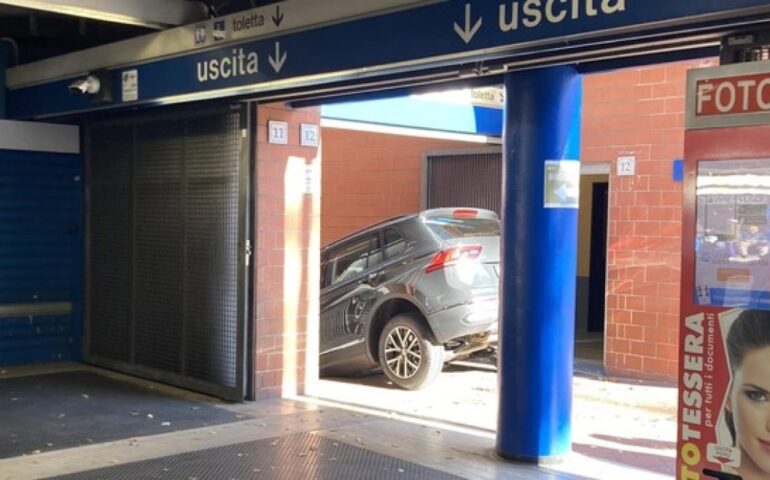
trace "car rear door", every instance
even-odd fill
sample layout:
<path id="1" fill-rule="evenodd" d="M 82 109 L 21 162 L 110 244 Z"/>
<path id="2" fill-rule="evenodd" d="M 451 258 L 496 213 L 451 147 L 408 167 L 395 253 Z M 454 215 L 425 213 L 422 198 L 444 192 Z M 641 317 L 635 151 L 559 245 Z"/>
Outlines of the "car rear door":
<path id="1" fill-rule="evenodd" d="M 383 256 L 378 232 L 372 232 L 339 245 L 325 253 L 323 261 L 320 323 L 320 346 L 321 354 L 337 351 L 364 341 L 362 326 L 362 316 L 368 300 L 373 293 L 372 281 L 377 277 L 369 278 L 374 270 L 381 264 Z"/>

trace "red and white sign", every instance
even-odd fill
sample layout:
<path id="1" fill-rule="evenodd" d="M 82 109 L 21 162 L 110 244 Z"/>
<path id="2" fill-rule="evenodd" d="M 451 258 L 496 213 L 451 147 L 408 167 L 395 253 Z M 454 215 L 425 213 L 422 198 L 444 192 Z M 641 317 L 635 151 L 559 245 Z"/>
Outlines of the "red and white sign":
<path id="1" fill-rule="evenodd" d="M 746 126 L 770 123 L 770 62 L 754 62 L 707 69 L 695 69 L 688 72 L 688 94 L 687 125 L 688 129 L 705 128 L 722 128 L 728 126 Z"/>
<path id="2" fill-rule="evenodd" d="M 712 80 L 708 79 L 696 82 L 697 101 L 696 106 L 696 116 L 752 113 L 770 111 L 770 72 L 764 74 L 748 75 L 716 79 Z"/>

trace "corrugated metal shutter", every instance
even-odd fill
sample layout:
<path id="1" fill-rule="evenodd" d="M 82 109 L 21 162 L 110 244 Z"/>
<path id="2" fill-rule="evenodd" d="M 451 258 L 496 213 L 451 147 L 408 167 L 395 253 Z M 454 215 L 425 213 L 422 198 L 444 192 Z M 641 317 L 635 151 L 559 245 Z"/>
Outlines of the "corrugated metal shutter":
<path id="1" fill-rule="evenodd" d="M 146 115 L 89 126 L 88 164 L 90 169 L 89 196 L 88 361 L 233 400 L 244 399 L 245 340 L 245 272 L 241 246 L 246 237 L 248 172 L 247 159 L 248 138 L 242 135 L 246 114 L 238 109 Z"/>
<path id="2" fill-rule="evenodd" d="M 89 317 L 98 321 L 86 321 L 88 354 L 126 362 L 131 361 L 132 317 L 132 292 L 131 175 L 133 152 L 131 128 L 126 126 L 113 125 L 102 127 L 92 127 L 89 131 L 90 149 L 96 156 L 89 162 L 88 197 L 88 221 L 91 229 L 88 238 L 88 288 L 90 292 L 88 304 Z"/>
<path id="3" fill-rule="evenodd" d="M 0 151 L 0 365 L 15 365 L 28 363 L 79 359 L 82 330 L 82 285 L 83 263 L 82 210 L 82 159 L 79 155 L 8 151 Z"/>
<path id="4" fill-rule="evenodd" d="M 472 207 L 488 209 L 500 214 L 502 197 L 502 152 L 497 149 L 480 151 L 467 151 L 444 153 L 431 153 L 426 155 L 425 208 L 459 207 Z"/>

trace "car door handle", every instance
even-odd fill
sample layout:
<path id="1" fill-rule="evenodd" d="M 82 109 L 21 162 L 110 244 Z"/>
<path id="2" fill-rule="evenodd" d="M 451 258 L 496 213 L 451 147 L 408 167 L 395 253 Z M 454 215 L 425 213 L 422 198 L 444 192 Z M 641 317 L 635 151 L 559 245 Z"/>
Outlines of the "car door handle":
<path id="1" fill-rule="evenodd" d="M 376 272 L 368 274 L 364 279 L 363 279 L 358 283 L 361 284 L 368 284 L 372 282 L 378 278 L 380 274 Z"/>

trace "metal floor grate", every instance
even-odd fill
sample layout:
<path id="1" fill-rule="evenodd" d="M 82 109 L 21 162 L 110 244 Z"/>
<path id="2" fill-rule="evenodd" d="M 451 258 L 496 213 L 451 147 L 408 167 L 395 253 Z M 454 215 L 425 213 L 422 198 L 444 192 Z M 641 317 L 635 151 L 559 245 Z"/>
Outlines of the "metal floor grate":
<path id="1" fill-rule="evenodd" d="M 195 479 L 199 480 L 220 479 L 228 480 L 263 479 L 341 479 L 454 480 L 462 478 L 453 475 L 313 434 L 303 433 L 199 451 L 57 477 L 56 480 L 132 480 Z"/>

